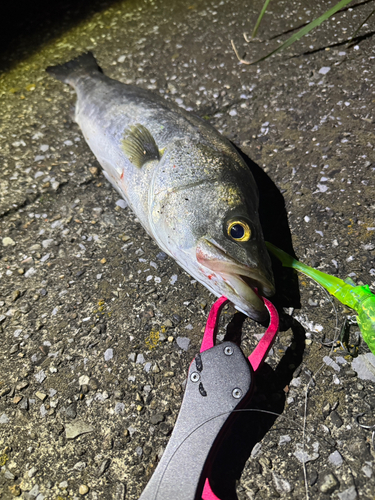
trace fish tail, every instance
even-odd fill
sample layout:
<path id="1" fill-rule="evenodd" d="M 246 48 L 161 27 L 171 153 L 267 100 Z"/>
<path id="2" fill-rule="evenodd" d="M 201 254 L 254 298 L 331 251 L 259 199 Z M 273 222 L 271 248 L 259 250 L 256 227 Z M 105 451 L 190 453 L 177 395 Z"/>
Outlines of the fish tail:
<path id="1" fill-rule="evenodd" d="M 50 66 L 46 68 L 47 73 L 59 80 L 65 83 L 71 83 L 76 77 L 96 73 L 102 71 L 97 62 L 92 52 L 88 52 L 82 54 L 75 58 L 65 63 L 58 65 L 54 66 Z"/>

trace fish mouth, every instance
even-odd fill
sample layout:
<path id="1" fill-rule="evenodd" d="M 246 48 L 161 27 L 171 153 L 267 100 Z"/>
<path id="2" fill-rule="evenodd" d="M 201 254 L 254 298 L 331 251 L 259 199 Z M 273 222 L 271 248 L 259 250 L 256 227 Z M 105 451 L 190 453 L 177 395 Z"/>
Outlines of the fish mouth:
<path id="1" fill-rule="evenodd" d="M 275 293 L 274 285 L 261 269 L 245 265 L 239 262 L 208 240 L 201 240 L 197 247 L 196 254 L 198 262 L 220 277 L 223 285 L 221 292 L 224 295 L 235 304 L 236 308 L 253 318 L 260 321 L 264 320 L 267 316 L 267 311 L 261 296 L 269 297 Z"/>

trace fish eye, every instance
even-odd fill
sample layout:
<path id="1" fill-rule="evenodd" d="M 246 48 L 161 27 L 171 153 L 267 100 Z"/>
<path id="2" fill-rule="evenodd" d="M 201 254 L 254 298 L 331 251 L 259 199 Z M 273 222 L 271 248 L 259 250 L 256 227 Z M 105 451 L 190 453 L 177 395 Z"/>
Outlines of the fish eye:
<path id="1" fill-rule="evenodd" d="M 249 240 L 251 236 L 251 230 L 249 226 L 246 222 L 242 221 L 233 221 L 228 224 L 227 230 L 228 234 L 233 240 L 241 242 L 244 242 Z"/>

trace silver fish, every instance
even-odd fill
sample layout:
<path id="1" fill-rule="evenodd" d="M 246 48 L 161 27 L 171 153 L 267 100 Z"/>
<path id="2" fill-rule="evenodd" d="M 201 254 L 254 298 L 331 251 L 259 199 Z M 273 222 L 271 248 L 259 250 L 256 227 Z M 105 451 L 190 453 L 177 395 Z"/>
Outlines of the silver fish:
<path id="1" fill-rule="evenodd" d="M 48 73 L 73 87 L 77 94 L 75 118 L 87 142 L 103 169 L 104 174 L 128 203 L 149 235 L 154 239 L 163 251 L 175 259 L 180 266 L 217 296 L 225 296 L 232 301 L 236 308 L 256 320 L 263 321 L 267 316 L 266 308 L 254 289 L 261 295 L 269 296 L 275 293 L 270 261 L 264 242 L 258 215 L 258 193 L 256 184 L 247 166 L 231 144 L 208 123 L 152 92 L 111 79 L 103 74 L 92 54 L 88 52 L 64 64 L 47 68 Z"/>

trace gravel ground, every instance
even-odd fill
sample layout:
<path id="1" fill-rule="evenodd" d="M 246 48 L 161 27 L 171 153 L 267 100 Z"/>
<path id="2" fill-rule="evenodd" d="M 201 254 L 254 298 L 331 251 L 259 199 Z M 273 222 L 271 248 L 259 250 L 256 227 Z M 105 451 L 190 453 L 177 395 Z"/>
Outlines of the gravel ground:
<path id="1" fill-rule="evenodd" d="M 39 49 L 22 59 L 22 46 L 0 78 L 1 107 L 0 114 L 0 335 L 0 499 L 5 500 L 18 496 L 27 499 L 138 499 L 166 445 L 180 407 L 188 365 L 199 348 L 208 311 L 215 298 L 158 249 L 102 174 L 71 115 L 75 92 L 45 75 L 45 66 L 64 61 L 86 50 L 92 50 L 109 76 L 150 89 L 207 119 L 245 153 L 261 191 L 261 214 L 266 238 L 295 252 L 301 260 L 326 272 L 375 286 L 374 123 L 374 17 L 368 21 L 350 47 L 346 42 L 373 7 L 366 1 L 342 12 L 284 54 L 253 67 L 238 63 L 229 43 L 232 38 L 241 54 L 252 60 L 275 47 L 286 31 L 323 13 L 332 3 L 303 1 L 299 6 L 280 1 L 271 5 L 257 41 L 247 44 L 241 34 L 250 32 L 262 2 L 198 1 L 193 3 L 156 1 L 120 2 L 101 11 L 62 34 L 36 41 Z M 375 498 L 375 474 L 371 431 L 358 427 L 355 416 L 364 412 L 361 422 L 372 425 L 375 406 L 375 359 L 362 342 L 354 359 L 334 341 L 345 317 L 352 314 L 304 277 L 299 283 L 275 264 L 278 291 L 275 301 L 283 315 L 280 335 L 257 380 L 258 389 L 251 412 L 241 415 L 218 459 L 213 485 L 223 499 L 301 498 L 350 500 Z M 249 355 L 264 328 L 247 319 L 243 327 L 243 351 Z M 220 339 L 235 323 L 239 316 L 230 305 L 221 316 Z"/>

